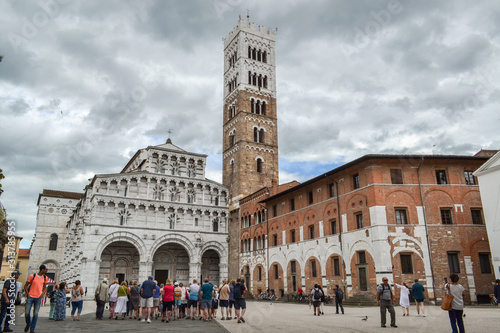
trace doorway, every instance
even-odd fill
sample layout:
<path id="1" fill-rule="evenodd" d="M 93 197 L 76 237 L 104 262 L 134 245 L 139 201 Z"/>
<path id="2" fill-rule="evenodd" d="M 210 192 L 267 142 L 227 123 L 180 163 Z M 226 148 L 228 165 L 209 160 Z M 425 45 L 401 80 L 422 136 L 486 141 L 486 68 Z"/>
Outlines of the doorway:
<path id="1" fill-rule="evenodd" d="M 125 274 L 119 273 L 116 274 L 116 278 L 118 281 L 120 285 L 125 279 Z"/>
<path id="2" fill-rule="evenodd" d="M 362 267 L 358 267 L 358 280 L 359 290 L 362 291 L 367 291 L 368 289 L 367 269 L 367 267 L 365 266 L 360 266 Z"/>
<path id="3" fill-rule="evenodd" d="M 168 278 L 168 274 L 169 270 L 157 270 L 159 269 L 155 270 L 155 279 L 158 283 L 159 285 L 163 283 L 164 284 Z"/>

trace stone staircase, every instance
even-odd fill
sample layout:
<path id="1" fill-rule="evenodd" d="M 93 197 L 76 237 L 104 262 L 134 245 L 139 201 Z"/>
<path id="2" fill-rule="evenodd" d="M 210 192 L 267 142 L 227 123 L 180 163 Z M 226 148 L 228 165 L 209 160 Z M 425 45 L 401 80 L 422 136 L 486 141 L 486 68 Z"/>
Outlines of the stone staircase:
<path id="1" fill-rule="evenodd" d="M 347 299 L 343 301 L 343 304 L 349 306 L 376 306 L 377 304 L 375 296 L 367 292 L 361 292 L 347 298 Z"/>

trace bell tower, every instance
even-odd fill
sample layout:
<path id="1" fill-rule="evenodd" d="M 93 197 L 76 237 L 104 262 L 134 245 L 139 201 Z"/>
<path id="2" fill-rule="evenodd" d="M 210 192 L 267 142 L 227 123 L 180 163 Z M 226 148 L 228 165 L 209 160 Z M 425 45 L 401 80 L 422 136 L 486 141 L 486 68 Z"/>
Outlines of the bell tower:
<path id="1" fill-rule="evenodd" d="M 270 187 L 274 183 L 278 184 L 278 146 L 276 90 L 275 39 L 275 30 L 271 29 L 267 30 L 264 26 L 257 26 L 252 22 L 240 18 L 238 24 L 224 40 L 224 98 L 223 121 L 223 184 L 229 187 L 229 207 L 230 211 L 238 209 L 238 203 L 240 199 L 264 187 Z"/>

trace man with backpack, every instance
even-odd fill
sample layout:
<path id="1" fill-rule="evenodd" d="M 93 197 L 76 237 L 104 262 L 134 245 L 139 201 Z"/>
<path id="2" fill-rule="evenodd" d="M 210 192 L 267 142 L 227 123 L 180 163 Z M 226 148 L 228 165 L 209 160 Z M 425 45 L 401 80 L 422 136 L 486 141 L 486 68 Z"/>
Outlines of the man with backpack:
<path id="1" fill-rule="evenodd" d="M 340 287 L 339 289 L 339 285 L 336 285 L 336 289 L 334 290 L 336 309 L 336 314 L 339 314 L 339 306 L 343 315 L 344 313 L 343 303 L 344 293 L 343 291 Z"/>
<path id="2" fill-rule="evenodd" d="M 388 310 L 390 314 L 391 318 L 391 327 L 397 328 L 396 322 L 395 311 L 393 306 L 394 300 L 392 292 L 391 287 L 388 283 L 388 278 L 384 277 L 382 278 L 382 282 L 377 288 L 377 304 L 380 308 L 381 318 L 381 327 L 386 327 L 386 310 Z"/>
<path id="3" fill-rule="evenodd" d="M 311 292 L 310 296 L 310 300 L 312 300 L 312 304 L 314 309 L 314 314 L 315 316 L 317 311 L 319 317 L 320 314 L 321 316 L 320 306 L 321 302 L 321 298 L 323 294 L 317 283 L 316 285 L 315 283 L 314 288 Z"/>
<path id="4" fill-rule="evenodd" d="M 245 284 L 241 278 L 238 278 L 236 283 L 234 287 L 234 296 L 235 302 L 234 304 L 235 308 L 235 312 L 238 319 L 237 323 L 241 323 L 241 322 L 245 323 L 244 315 L 246 310 L 246 302 L 243 295 L 244 295 L 245 291 L 247 290 Z"/>
<path id="5" fill-rule="evenodd" d="M 41 305 L 43 296 L 47 293 L 47 284 L 46 286 L 47 279 L 46 274 L 49 269 L 47 265 L 43 264 L 39 268 L 38 274 L 34 274 L 29 276 L 24 286 L 24 290 L 28 296 L 25 307 L 25 317 L 26 325 L 24 329 L 24 333 L 30 331 L 30 333 L 34 333 L 36 326 L 38 317 L 38 313 Z M 32 306 L 33 308 L 33 318 L 30 317 Z"/>

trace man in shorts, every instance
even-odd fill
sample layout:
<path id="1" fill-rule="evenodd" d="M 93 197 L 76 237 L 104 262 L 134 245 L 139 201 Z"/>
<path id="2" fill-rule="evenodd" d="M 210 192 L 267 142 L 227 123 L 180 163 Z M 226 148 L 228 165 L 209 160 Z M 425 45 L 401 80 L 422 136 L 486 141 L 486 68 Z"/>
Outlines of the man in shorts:
<path id="1" fill-rule="evenodd" d="M 425 300 L 424 289 L 423 285 L 418 282 L 420 280 L 416 279 L 415 278 L 414 283 L 411 289 L 413 296 L 414 299 L 416 303 L 417 311 L 417 317 L 420 317 L 420 310 L 422 310 L 422 314 L 424 318 L 425 316 L 424 301 Z"/>
<path id="2" fill-rule="evenodd" d="M 210 314 L 212 307 L 212 305 L 213 285 L 208 282 L 210 281 L 206 278 L 204 281 L 204 283 L 201 288 L 200 293 L 202 301 L 203 315 L 203 317 L 204 321 L 211 320 L 210 315 Z"/>
<path id="3" fill-rule="evenodd" d="M 316 317 L 316 312 L 318 316 L 321 315 L 320 307 L 321 303 L 321 297 L 323 294 L 318 284 L 315 284 L 313 289 L 309 297 L 310 301 L 312 300 L 312 302 L 314 314 Z"/>
<path id="4" fill-rule="evenodd" d="M 196 310 L 197 312 L 197 306 L 199 295 L 200 288 L 198 284 L 196 279 L 194 279 L 192 284 L 189 288 L 189 293 L 187 306 L 188 310 L 188 316 L 185 318 L 195 320 Z"/>
<path id="5" fill-rule="evenodd" d="M 222 320 L 227 320 L 231 319 L 229 316 L 228 308 L 230 289 L 226 279 L 223 280 L 223 284 L 219 289 L 219 302 L 221 310 Z M 226 313 L 226 318 L 225 316 Z"/>
<path id="6" fill-rule="evenodd" d="M 247 290 L 245 284 L 241 278 L 238 278 L 234 287 L 234 291 L 233 292 L 235 301 L 234 302 L 236 316 L 238 319 L 237 323 L 241 323 L 241 322 L 245 323 L 244 315 L 246 310 L 246 302 L 244 298 L 244 292 Z"/>
<path id="7" fill-rule="evenodd" d="M 151 319 L 150 319 L 153 306 L 154 306 L 153 296 L 156 291 L 156 284 L 153 280 L 153 276 L 151 274 L 147 280 L 142 283 L 140 291 L 141 298 L 140 301 L 140 305 L 142 309 L 142 318 L 141 322 L 146 322 L 145 316 L 147 319 L 147 323 L 151 323 Z M 147 316 L 146 314 L 147 311 Z"/>

